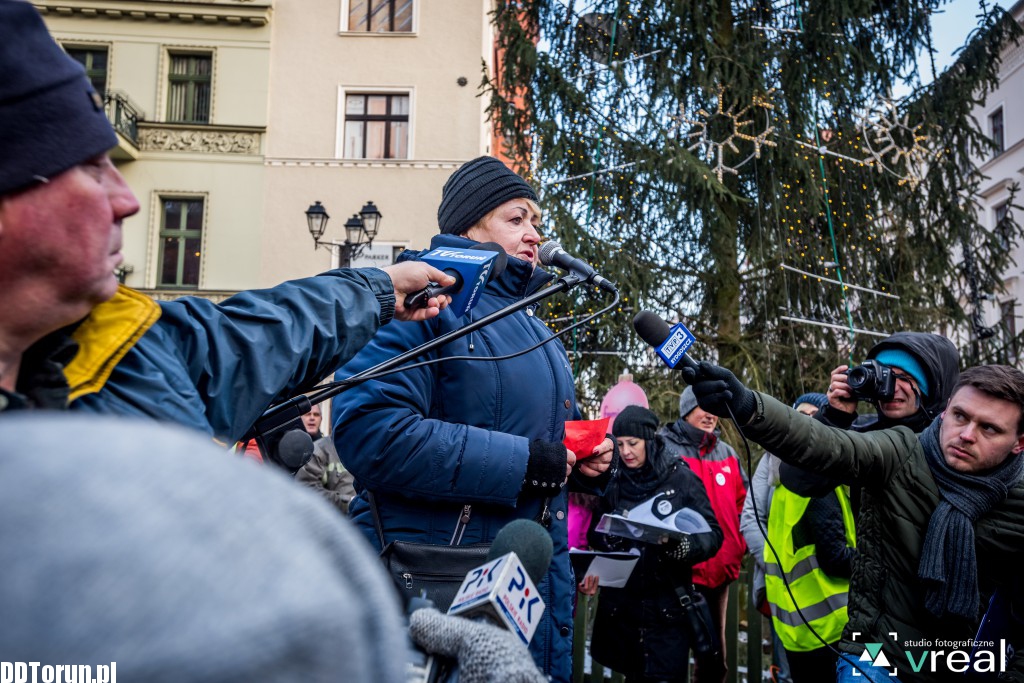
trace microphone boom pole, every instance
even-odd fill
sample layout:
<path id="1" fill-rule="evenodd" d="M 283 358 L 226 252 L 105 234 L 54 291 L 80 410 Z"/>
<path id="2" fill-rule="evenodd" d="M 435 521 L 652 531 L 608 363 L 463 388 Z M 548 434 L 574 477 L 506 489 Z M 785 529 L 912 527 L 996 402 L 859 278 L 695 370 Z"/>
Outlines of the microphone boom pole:
<path id="1" fill-rule="evenodd" d="M 360 372 L 345 380 L 339 385 L 326 388 L 308 395 L 296 396 L 268 409 L 242 439 L 256 438 L 258 442 L 311 410 L 312 405 L 337 395 L 355 386 L 394 369 L 403 364 L 433 351 L 450 342 L 553 295 L 569 289 L 585 280 L 573 272 L 559 278 L 554 284 L 458 329 L 451 331 Z"/>

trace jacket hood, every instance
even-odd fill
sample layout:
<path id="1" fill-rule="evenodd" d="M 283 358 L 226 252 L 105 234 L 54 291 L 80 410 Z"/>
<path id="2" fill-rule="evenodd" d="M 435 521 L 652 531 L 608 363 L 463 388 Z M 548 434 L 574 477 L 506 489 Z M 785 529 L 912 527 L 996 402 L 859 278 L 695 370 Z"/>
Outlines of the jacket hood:
<path id="1" fill-rule="evenodd" d="M 509 255 L 505 270 L 497 277 L 488 282 L 487 289 L 500 296 L 520 298 L 535 291 L 552 280 L 556 276 L 539 267 L 535 268 L 521 259 Z M 434 249 L 443 247 L 469 249 L 481 243 L 464 237 L 450 234 L 438 234 L 432 238 L 430 248 L 422 251 L 407 250 L 398 257 L 398 261 L 419 259 Z"/>
<path id="2" fill-rule="evenodd" d="M 872 360 L 881 352 L 888 349 L 899 349 L 911 354 L 921 365 L 927 377 L 930 395 L 922 397 L 922 405 L 928 416 L 918 414 L 900 421 L 887 421 L 880 414 L 880 422 L 895 423 L 884 425 L 905 424 L 920 433 L 945 407 L 951 394 L 953 387 L 959 379 L 959 354 L 955 346 L 949 339 L 935 334 L 914 332 L 898 332 L 876 344 L 868 353 L 867 358 Z M 909 423 L 919 421 L 919 417 L 924 419 L 920 429 Z"/>

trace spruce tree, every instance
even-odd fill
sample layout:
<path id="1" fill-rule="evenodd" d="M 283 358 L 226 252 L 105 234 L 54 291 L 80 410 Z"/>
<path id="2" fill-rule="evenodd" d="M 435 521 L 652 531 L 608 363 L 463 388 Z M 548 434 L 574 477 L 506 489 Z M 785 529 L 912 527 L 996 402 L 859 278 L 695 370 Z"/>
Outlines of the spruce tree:
<path id="1" fill-rule="evenodd" d="M 642 308 L 684 323 L 699 338 L 692 355 L 718 361 L 753 385 L 783 398 L 826 388 L 829 371 L 839 363 L 858 362 L 880 337 L 899 330 L 942 331 L 965 339 L 963 364 L 1007 359 L 1007 349 L 977 323 L 980 296 L 998 291 L 1010 258 L 1006 243 L 1020 236 L 1012 215 L 992 232 L 979 223 L 973 206 L 982 178 L 969 155 L 990 154 L 991 144 L 969 112 L 996 85 L 1000 54 L 1021 32 L 1004 10 L 980 5 L 978 27 L 952 67 L 923 86 L 916 54 L 930 48 L 930 13 L 940 9 L 940 0 L 826 0 L 786 2 L 709 0 L 498 0 L 494 18 L 502 58 L 494 79 L 485 79 L 486 96 L 512 158 L 528 159 L 531 178 L 540 188 L 547 233 L 620 285 L 620 307 L 565 339 L 585 402 L 594 407 L 627 365 L 664 419 L 673 414 L 682 380 L 658 366 L 631 329 L 630 320 Z M 555 329 L 603 307 L 604 297 L 578 289 L 570 296 L 554 297 L 543 312 Z"/>

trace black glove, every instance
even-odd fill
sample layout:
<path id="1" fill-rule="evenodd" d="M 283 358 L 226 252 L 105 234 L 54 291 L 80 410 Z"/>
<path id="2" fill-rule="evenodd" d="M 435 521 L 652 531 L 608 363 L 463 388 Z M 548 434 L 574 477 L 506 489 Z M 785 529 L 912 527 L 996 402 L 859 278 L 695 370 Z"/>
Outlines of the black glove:
<path id="1" fill-rule="evenodd" d="M 690 554 L 691 546 L 689 535 L 681 539 L 671 538 L 664 544 L 660 548 L 661 552 L 668 558 L 675 561 L 680 562 L 687 558 Z"/>
<path id="2" fill-rule="evenodd" d="M 754 413 L 756 408 L 756 401 L 753 393 L 728 370 L 702 360 L 695 368 L 688 366 L 682 369 L 684 381 L 691 385 L 699 406 L 704 410 L 720 417 L 730 417 L 730 408 L 739 426 L 745 425 Z"/>
<path id="3" fill-rule="evenodd" d="M 558 492 L 566 477 L 567 451 L 563 443 L 535 440 L 530 443 L 526 475 L 522 491 L 526 495 L 555 496 Z"/>

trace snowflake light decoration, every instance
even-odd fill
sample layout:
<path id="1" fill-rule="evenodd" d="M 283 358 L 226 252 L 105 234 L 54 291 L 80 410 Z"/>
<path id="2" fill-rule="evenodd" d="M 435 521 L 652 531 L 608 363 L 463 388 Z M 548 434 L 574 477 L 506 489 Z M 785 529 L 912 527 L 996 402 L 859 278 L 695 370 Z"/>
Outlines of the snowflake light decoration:
<path id="1" fill-rule="evenodd" d="M 718 180 L 721 184 L 724 172 L 738 175 L 738 169 L 754 158 L 760 158 L 762 146 L 776 146 L 775 142 L 769 139 L 775 129 L 769 122 L 769 113 L 774 107 L 769 98 L 774 88 L 763 95 L 755 94 L 750 102 L 737 111 L 737 104 L 733 103 L 726 108 L 723 103 L 725 86 L 720 84 L 717 88 L 717 102 L 714 112 L 699 107 L 692 117 L 682 114 L 678 121 L 691 125 L 691 131 L 684 136 L 687 140 L 696 140 L 688 146 L 688 151 L 694 151 L 712 164 Z M 752 110 L 763 110 L 765 117 L 764 130 L 754 135 L 745 132 L 755 123 L 754 118 L 746 118 Z M 753 151 L 744 158 L 730 164 L 726 163 L 726 151 L 735 156 L 741 154 L 736 140 L 752 143 Z"/>
<path id="2" fill-rule="evenodd" d="M 929 159 L 938 155 L 930 150 L 928 129 L 937 127 L 921 123 L 911 126 L 908 113 L 900 114 L 896 103 L 888 98 L 884 98 L 861 117 L 860 126 L 861 134 L 865 144 L 864 151 L 871 156 L 879 172 L 886 171 L 899 178 L 899 185 L 909 184 L 914 190 L 923 179 Z"/>

